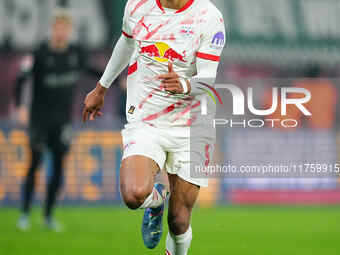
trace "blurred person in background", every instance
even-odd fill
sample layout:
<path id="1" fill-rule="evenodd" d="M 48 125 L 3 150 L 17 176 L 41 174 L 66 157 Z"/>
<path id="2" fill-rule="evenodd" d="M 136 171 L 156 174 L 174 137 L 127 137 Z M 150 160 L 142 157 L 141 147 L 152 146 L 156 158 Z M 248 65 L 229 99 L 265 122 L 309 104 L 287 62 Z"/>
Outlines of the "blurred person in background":
<path id="1" fill-rule="evenodd" d="M 64 9 L 60 9 L 55 12 L 51 27 L 51 35 L 49 39 L 41 43 L 34 53 L 23 61 L 20 73 L 16 81 L 15 90 L 15 103 L 17 107 L 17 117 L 21 125 L 29 125 L 30 143 L 30 147 L 32 154 L 30 165 L 24 182 L 22 212 L 17 225 L 20 230 L 27 230 L 30 226 L 29 215 L 31 207 L 34 190 L 36 172 L 42 160 L 44 151 L 46 146 L 51 152 L 53 157 L 53 172 L 47 188 L 47 196 L 44 211 L 45 223 L 48 228 L 57 231 L 62 229 L 61 225 L 53 218 L 53 209 L 62 184 L 63 174 L 63 163 L 69 149 L 71 138 L 71 119 L 72 103 L 76 84 L 80 75 L 80 71 L 84 71 L 88 74 L 98 77 L 101 72 L 89 66 L 84 50 L 78 45 L 71 42 L 73 27 L 71 16 Z M 27 108 L 21 103 L 21 97 L 23 86 L 30 77 L 33 81 L 32 90 L 32 95 L 31 110 L 29 115 Z"/>

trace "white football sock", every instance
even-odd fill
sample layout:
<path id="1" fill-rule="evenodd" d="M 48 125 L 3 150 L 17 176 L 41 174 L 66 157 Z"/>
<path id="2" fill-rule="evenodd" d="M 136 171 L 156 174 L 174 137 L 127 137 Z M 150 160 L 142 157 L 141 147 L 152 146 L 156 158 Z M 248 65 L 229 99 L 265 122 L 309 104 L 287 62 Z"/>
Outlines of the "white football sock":
<path id="1" fill-rule="evenodd" d="M 158 189 L 153 188 L 153 189 L 150 195 L 149 195 L 141 206 L 140 209 L 152 208 L 156 208 L 160 206 L 164 202 L 164 198 L 162 196 L 157 190 Z"/>
<path id="2" fill-rule="evenodd" d="M 167 236 L 166 245 L 166 255 L 187 255 L 187 253 L 190 247 L 192 239 L 192 230 L 190 225 L 189 228 L 186 233 L 185 233 L 181 235 L 174 235 L 169 232 Z"/>

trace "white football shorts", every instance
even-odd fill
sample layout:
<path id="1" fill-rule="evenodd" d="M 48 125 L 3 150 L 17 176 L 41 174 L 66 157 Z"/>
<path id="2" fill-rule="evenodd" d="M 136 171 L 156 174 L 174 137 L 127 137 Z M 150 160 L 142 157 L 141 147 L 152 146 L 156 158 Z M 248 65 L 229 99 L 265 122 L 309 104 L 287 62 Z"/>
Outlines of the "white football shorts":
<path id="1" fill-rule="evenodd" d="M 122 132 L 123 144 L 124 148 L 122 160 L 134 155 L 141 155 L 149 158 L 155 161 L 159 166 L 161 170 L 165 170 L 170 174 L 174 174 L 178 176 L 182 179 L 190 183 L 203 187 L 208 187 L 208 178 L 199 178 L 191 173 L 192 166 L 191 164 L 208 166 L 212 158 L 214 147 L 214 138 L 201 136 L 195 138 L 195 145 L 190 144 L 190 128 L 186 127 L 156 128 L 143 123 L 141 124 L 130 123 L 132 124 L 127 124 Z M 192 151 L 189 150 L 191 146 Z"/>

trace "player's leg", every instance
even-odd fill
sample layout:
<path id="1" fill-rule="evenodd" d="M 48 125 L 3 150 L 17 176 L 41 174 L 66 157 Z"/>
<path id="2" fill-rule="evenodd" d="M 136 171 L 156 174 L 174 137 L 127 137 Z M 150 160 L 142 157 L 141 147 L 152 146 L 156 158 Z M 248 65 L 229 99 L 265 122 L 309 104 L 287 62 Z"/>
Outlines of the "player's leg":
<path id="1" fill-rule="evenodd" d="M 31 148 L 32 155 L 31 157 L 31 161 L 27 174 L 25 178 L 23 189 L 23 200 L 21 216 L 20 217 L 17 225 L 19 229 L 23 230 L 27 230 L 30 226 L 29 219 L 29 215 L 31 208 L 34 191 L 35 182 L 35 178 L 37 170 L 41 161 L 42 155 L 42 151 Z"/>
<path id="2" fill-rule="evenodd" d="M 134 155 L 123 159 L 120 170 L 120 188 L 122 197 L 125 203 L 129 208 L 134 210 L 139 208 L 143 209 L 151 207 L 158 207 L 162 202 L 161 198 L 153 194 L 157 192 L 154 188 L 154 179 L 157 174 L 160 170 L 156 162 L 149 158 L 145 156 L 138 155 Z"/>
<path id="3" fill-rule="evenodd" d="M 145 246 L 151 249 L 157 246 L 161 238 L 163 230 L 162 224 L 163 220 L 164 205 L 168 193 L 164 184 L 154 184 L 155 177 L 160 170 L 159 166 L 153 159 L 140 155 L 134 155 L 124 159 L 121 166 L 120 173 L 120 187 L 123 200 L 130 209 L 145 209 L 142 226 L 142 235 Z"/>
<path id="4" fill-rule="evenodd" d="M 35 178 L 36 172 L 40 164 L 42 157 L 42 150 L 37 149 L 35 148 L 31 148 L 31 161 L 27 174 L 25 178 L 23 192 L 23 203 L 22 212 L 25 214 L 29 214 L 31 207 L 32 200 L 34 191 L 35 182 Z"/>
<path id="5" fill-rule="evenodd" d="M 182 179 L 178 175 L 168 174 L 169 178 L 171 197 L 170 195 L 168 214 L 168 219 L 169 231 L 166 242 L 167 255 L 186 255 L 188 251 L 191 244 L 192 236 L 192 230 L 190 225 L 191 213 L 198 196 L 200 188 L 199 186 L 190 183 Z"/>
<path id="6" fill-rule="evenodd" d="M 58 194 L 61 189 L 64 173 L 63 164 L 65 160 L 65 156 L 67 155 L 67 150 L 59 148 L 54 148 L 50 151 L 52 151 L 53 159 L 53 172 L 47 188 L 47 194 L 44 215 L 46 220 L 49 222 L 52 220 L 53 212 Z"/>
<path id="7" fill-rule="evenodd" d="M 192 175 L 192 170 L 195 169 L 195 165 L 207 164 L 212 155 L 213 150 L 213 146 L 209 145 L 214 141 L 209 137 L 197 136 L 197 139 L 186 140 L 174 139 L 180 145 L 172 152 L 168 153 L 166 164 L 166 169 L 168 173 L 171 195 L 169 203 L 168 216 L 169 233 L 168 234 L 166 243 L 167 255 L 186 255 L 191 244 L 192 236 L 192 230 L 190 224 L 192 210 L 199 195 L 200 187 L 204 187 L 208 186 L 208 178 L 197 178 Z"/>
<path id="8" fill-rule="evenodd" d="M 59 128 L 55 128 L 49 132 L 48 137 L 48 145 L 50 149 L 52 154 L 53 170 L 52 175 L 48 183 L 47 188 L 47 192 L 45 205 L 44 212 L 45 222 L 48 228 L 58 231 L 62 228 L 60 224 L 56 222 L 53 218 L 53 213 L 58 195 L 61 189 L 64 175 L 64 164 L 67 153 L 69 149 L 70 139 L 71 137 L 70 128 L 66 125 Z"/>
<path id="9" fill-rule="evenodd" d="M 18 228 L 25 230 L 29 228 L 29 220 L 28 218 L 31 208 L 33 196 L 34 195 L 35 179 L 36 173 L 41 162 L 43 154 L 44 143 L 43 139 L 44 135 L 36 130 L 30 130 L 30 141 L 31 159 L 28 171 L 24 180 L 23 187 L 23 198 L 22 203 L 21 214 L 20 218 L 18 222 Z M 37 134 L 40 133 L 40 136 Z"/>
<path id="10" fill-rule="evenodd" d="M 160 145 L 159 136 L 155 127 L 144 126 L 131 126 L 126 128 L 122 131 L 124 148 L 123 159 L 120 171 L 120 187 L 123 200 L 130 209 L 145 209 L 142 226 L 142 233 L 144 244 L 149 248 L 154 248 L 159 242 L 163 232 L 162 223 L 165 202 L 168 192 L 164 184 L 154 184 L 156 174 L 164 167 L 164 163 L 166 158 L 166 154 Z"/>
<path id="11" fill-rule="evenodd" d="M 122 197 L 124 201 L 129 208 L 134 210 L 136 209 L 157 208 L 162 205 L 164 200 L 159 192 L 154 185 L 154 178 L 164 165 L 166 155 L 158 141 L 157 130 L 152 127 L 146 126 L 134 126 L 130 125 L 122 131 L 123 143 L 124 146 L 123 157 L 120 170 L 120 188 Z"/>

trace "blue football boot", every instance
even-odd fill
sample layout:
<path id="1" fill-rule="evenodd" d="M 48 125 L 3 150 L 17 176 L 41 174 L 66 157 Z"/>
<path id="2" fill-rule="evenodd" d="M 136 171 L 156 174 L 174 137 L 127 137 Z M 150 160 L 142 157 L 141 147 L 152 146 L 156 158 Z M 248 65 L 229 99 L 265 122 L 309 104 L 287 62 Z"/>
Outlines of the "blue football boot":
<path id="1" fill-rule="evenodd" d="M 156 208 L 149 208 L 145 209 L 142 226 L 142 235 L 145 246 L 150 249 L 154 249 L 158 244 L 162 236 L 163 230 L 163 226 L 162 222 L 163 218 L 165 203 L 166 200 L 169 194 L 169 193 L 166 188 L 165 185 L 157 183 L 154 187 L 162 196 L 164 200 L 163 204 L 160 206 Z"/>

